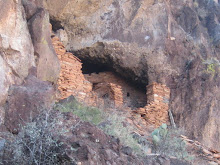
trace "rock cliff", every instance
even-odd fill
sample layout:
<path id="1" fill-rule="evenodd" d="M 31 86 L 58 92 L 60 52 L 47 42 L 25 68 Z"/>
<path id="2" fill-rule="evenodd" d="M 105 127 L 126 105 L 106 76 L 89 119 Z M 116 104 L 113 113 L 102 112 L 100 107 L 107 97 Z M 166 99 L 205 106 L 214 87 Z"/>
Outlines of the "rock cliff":
<path id="1" fill-rule="evenodd" d="M 50 13 L 51 19 L 57 29 L 61 28 L 65 30 L 68 36 L 67 50 L 74 52 L 74 54 L 83 60 L 92 63 L 107 66 L 128 79 L 140 84 L 145 85 L 149 84 L 154 81 L 165 84 L 171 88 L 171 100 L 170 107 L 174 114 L 174 117 L 178 125 L 185 128 L 191 137 L 201 141 L 211 147 L 215 147 L 220 148 L 219 135 L 219 128 L 220 124 L 217 116 L 219 116 L 219 104 L 220 96 L 218 93 L 220 87 L 219 70 L 219 55 L 220 51 L 219 46 L 219 21 L 220 9 L 218 1 L 194 0 L 130 0 L 126 1 L 106 0 L 99 1 L 95 0 L 83 1 L 66 0 L 61 2 L 58 0 L 48 0 L 43 3 Z"/>
<path id="2" fill-rule="evenodd" d="M 220 122 L 218 118 L 220 114 L 220 61 L 220 5 L 218 0 L 100 0 L 4 0 L 0 0 L 0 120 L 0 128 L 4 127 L 9 131 L 16 134 L 19 132 L 20 126 L 39 113 L 39 109 L 49 109 L 56 99 L 55 89 L 58 85 L 63 99 L 73 93 L 80 93 L 80 98 L 85 100 L 87 91 L 92 92 L 87 96 L 92 98 L 94 90 L 104 98 L 107 93 L 117 106 L 126 103 L 126 98 L 129 102 L 135 101 L 138 106 L 146 104 L 146 99 L 140 100 L 136 98 L 146 95 L 142 91 L 136 92 L 136 95 L 130 95 L 130 91 L 137 89 L 126 85 L 121 79 L 122 77 L 143 89 L 154 82 L 168 87 L 170 96 L 169 107 L 167 102 L 162 108 L 166 117 L 161 121 L 167 121 L 167 110 L 169 109 L 173 112 L 175 121 L 178 126 L 185 129 L 190 137 L 218 150 L 220 149 Z M 81 71 L 82 63 L 95 67 L 106 68 L 105 72 L 98 74 L 94 73 L 83 75 Z M 51 41 L 51 31 L 49 22 L 53 25 L 53 30 L 60 38 L 63 44 L 54 36 Z M 150 117 L 151 112 L 145 113 L 151 105 L 147 104 L 140 114 Z M 112 75 L 109 71 L 115 72 L 118 76 Z M 153 116 L 151 123 L 158 117 Z"/>
<path id="3" fill-rule="evenodd" d="M 7 93 L 10 85 L 15 84 L 21 84 L 25 77 L 27 77 L 29 68 L 35 66 L 34 53 L 33 45 L 31 39 L 26 20 L 25 15 L 24 9 L 20 1 L 16 2 L 12 0 L 4 0 L 0 1 L 0 5 L 1 9 L 0 14 L 0 68 L 0 78 L 1 76 L 0 85 L 1 96 L 0 99 L 0 106 L 5 101 L 7 97 Z"/>
<path id="4" fill-rule="evenodd" d="M 50 36 L 51 36 L 48 12 L 42 8 L 40 1 L 36 2 L 32 1 L 23 1 L 19 0 L 15 1 L 11 0 L 1 0 L 0 5 L 1 9 L 0 14 L 0 74 L 1 77 L 0 82 L 0 110 L 1 128 L 5 126 L 9 130 L 12 132 L 17 132 L 20 124 L 21 125 L 29 120 L 28 118 L 33 117 L 38 114 L 39 109 L 47 108 L 55 101 L 55 87 L 51 84 L 56 84 L 56 80 L 58 79 L 60 66 L 58 58 L 53 48 Z M 49 81 L 45 82 L 42 81 Z"/>

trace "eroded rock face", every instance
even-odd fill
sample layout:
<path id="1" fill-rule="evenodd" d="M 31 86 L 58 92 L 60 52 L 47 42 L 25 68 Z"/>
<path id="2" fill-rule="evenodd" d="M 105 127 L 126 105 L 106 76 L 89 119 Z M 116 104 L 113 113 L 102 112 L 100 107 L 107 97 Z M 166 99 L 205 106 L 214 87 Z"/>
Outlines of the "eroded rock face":
<path id="1" fill-rule="evenodd" d="M 184 1 L 180 0 L 161 1 L 135 0 L 122 1 L 110 0 L 97 1 L 99 0 L 82 1 L 66 0 L 61 2 L 58 0 L 46 0 L 44 3 L 54 21 L 59 21 L 67 33 L 69 41 L 67 45 L 68 49 L 83 60 L 106 65 L 112 68 L 117 72 L 127 78 L 145 85 L 154 81 L 165 84 L 171 88 L 171 107 L 178 125 L 185 128 L 190 135 L 211 147 L 220 149 L 219 133 L 220 124 L 217 118 L 219 115 L 219 103 L 220 97 L 218 93 L 220 86 L 220 81 L 218 72 L 219 68 L 219 64 L 214 62 L 211 66 L 205 62 L 215 58 L 219 62 L 219 14 L 219 5 L 214 1 L 208 1 L 202 0 L 196 1 L 188 0 Z"/>
<path id="2" fill-rule="evenodd" d="M 0 115 L 1 125 L 5 121 L 8 126 L 8 129 L 16 132 L 18 124 L 20 123 L 20 118 L 16 115 L 18 113 L 22 115 L 19 117 L 24 117 L 24 122 L 31 112 L 35 113 L 35 108 L 38 106 L 33 104 L 34 107 L 27 107 L 31 109 L 26 114 L 27 109 L 21 109 L 19 102 L 15 103 L 16 99 L 18 100 L 29 96 L 28 104 L 32 104 L 31 101 L 39 100 L 30 94 L 35 95 L 35 93 L 27 94 L 30 89 L 33 93 L 33 88 L 40 93 L 42 89 L 45 93 L 46 97 L 53 97 L 54 93 L 51 92 L 47 93 L 44 86 L 34 82 L 32 88 L 30 83 L 27 90 L 24 86 L 20 86 L 28 75 L 30 68 L 37 67 L 37 71 L 36 75 L 39 80 L 35 81 L 40 83 L 41 80 L 48 81 L 55 83 L 59 75 L 59 68 L 60 68 L 58 59 L 53 48 L 50 36 L 51 36 L 49 22 L 49 17 L 48 12 L 42 8 L 42 1 L 26 1 L 16 0 L 18 1 L 10 0 L 1 0 L 0 5 L 1 9 L 0 14 L 0 75 Z M 11 107 L 6 113 L 6 119 L 4 121 L 5 111 L 4 104 L 8 96 L 8 91 L 11 85 L 15 85 L 11 89 L 14 96 L 19 98 L 15 98 L 13 103 L 9 103 Z M 44 100 L 44 93 L 36 94 L 36 95 L 40 97 Z M 16 109 L 20 106 L 20 110 Z M 53 88 L 48 84 L 51 89 Z M 8 122 L 12 120 L 12 123 Z"/>
<path id="3" fill-rule="evenodd" d="M 151 1 L 136 1 L 132 0 L 127 2 L 110 0 L 111 1 L 99 1 L 95 0 L 86 2 L 82 1 L 77 1 L 79 2 L 69 0 L 69 1 L 60 2 L 56 1 L 45 1 L 47 8 L 49 11 L 52 19 L 63 22 L 62 23 L 68 34 L 69 42 L 67 49 L 73 51 L 82 50 L 74 53 L 80 57 L 80 58 L 92 61 L 97 61 L 104 64 L 109 65 L 117 71 L 127 77 L 147 83 L 147 71 L 146 54 L 152 53 L 152 48 L 150 51 L 147 47 L 151 45 L 160 45 L 167 35 L 166 30 L 166 14 L 164 14 L 164 8 L 159 4 L 152 6 L 150 11 L 157 12 L 156 18 L 152 19 L 146 12 L 150 6 L 155 2 Z M 154 21 L 158 19 L 163 26 Z M 157 32 L 152 32 L 156 27 Z M 85 48 L 90 47 L 92 48 Z"/>
<path id="4" fill-rule="evenodd" d="M 43 1 L 41 0 L 21 0 L 25 10 L 26 14 L 26 19 L 28 20 L 37 13 L 38 9 L 43 7 Z"/>
<path id="5" fill-rule="evenodd" d="M 28 22 L 29 28 L 33 43 L 34 47 L 34 53 L 36 57 L 37 73 L 37 77 L 42 80 L 45 81 L 56 82 L 59 76 L 60 66 L 58 58 L 54 50 L 51 39 L 50 25 L 49 22 L 49 16 L 48 12 L 44 9 L 43 8 L 39 8 L 35 14 Z"/>
<path id="6" fill-rule="evenodd" d="M 6 127 L 9 131 L 14 133 L 18 133 L 20 126 L 21 126 L 27 123 L 25 122 L 30 122 L 35 117 L 43 110 L 48 109 L 50 108 L 51 104 L 53 104 L 55 99 L 54 94 L 55 96 L 55 91 L 53 87 L 49 82 L 45 82 L 41 81 L 40 80 L 33 76 L 28 76 L 28 77 L 23 85 L 18 86 L 14 85 L 10 88 L 10 92 L 5 107 L 5 123 L 4 123 Z"/>
<path id="7" fill-rule="evenodd" d="M 43 8 L 43 1 L 41 0 L 22 0 L 22 3 L 24 7 L 26 15 L 26 18 L 28 22 L 28 25 L 32 40 L 34 48 L 34 53 L 36 62 L 37 70 L 37 77 L 40 79 L 44 81 L 49 81 L 55 83 L 58 78 L 60 69 L 59 61 L 53 48 L 51 38 L 51 28 L 49 22 L 49 15 L 47 11 Z"/>
<path id="8" fill-rule="evenodd" d="M 16 1 L 10 0 L 2 0 L 0 3 L 1 12 L 0 10 L 0 67 L 0 78 L 1 76 L 0 83 L 0 105 L 4 103 L 6 99 L 9 86 L 12 84 L 21 84 L 24 79 L 28 74 L 28 69 L 35 65 L 33 45 L 32 44 L 26 21 L 25 16 L 24 10 L 20 0 Z"/>

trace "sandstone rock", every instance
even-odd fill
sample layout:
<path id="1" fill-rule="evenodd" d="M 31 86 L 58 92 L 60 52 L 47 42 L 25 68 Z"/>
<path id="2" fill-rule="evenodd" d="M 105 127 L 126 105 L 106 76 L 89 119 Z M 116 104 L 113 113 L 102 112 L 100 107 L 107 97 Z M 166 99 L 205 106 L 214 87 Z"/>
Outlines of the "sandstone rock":
<path id="1" fill-rule="evenodd" d="M 2 78 L 0 80 L 0 89 L 1 93 L 0 104 L 1 105 L 5 102 L 6 98 L 7 98 L 9 85 L 10 85 L 9 82 L 10 79 L 8 77 L 6 73 L 11 69 L 7 67 L 3 58 L 2 57 L 1 55 L 0 57 L 0 64 L 1 66 L 0 71 L 0 75 Z"/>
<path id="2" fill-rule="evenodd" d="M 26 80 L 24 84 L 20 86 L 13 85 L 10 89 L 10 91 L 5 110 L 5 125 L 9 131 L 13 132 L 14 133 L 18 133 L 20 126 L 24 125 L 27 122 L 29 122 L 41 112 L 42 110 L 51 108 L 50 107 L 52 103 L 53 104 L 55 97 L 54 98 L 55 93 L 54 89 L 50 83 L 41 81 L 37 79 L 37 78 L 33 76 L 29 76 Z"/>
<path id="3" fill-rule="evenodd" d="M 34 52 L 36 60 L 37 70 L 37 77 L 42 80 L 45 81 L 56 82 L 59 76 L 60 68 L 58 57 L 57 57 L 52 44 L 49 20 L 49 16 L 47 11 L 41 8 L 38 8 L 37 12 L 35 14 L 28 22 L 29 28 L 33 43 L 34 47 Z"/>
<path id="4" fill-rule="evenodd" d="M 220 124 L 217 118 L 219 115 L 219 103 L 220 97 L 218 93 L 220 86 L 219 81 L 218 66 L 215 67 L 215 73 L 207 73 L 207 65 L 202 62 L 214 58 L 219 60 L 219 32 L 220 8 L 218 4 L 214 2 L 199 0 L 195 3 L 191 0 L 150 1 L 144 0 L 137 1 L 133 0 L 124 1 L 104 0 L 100 1 L 96 0 L 92 0 L 87 2 L 82 1 L 66 0 L 62 3 L 58 0 L 46 0 L 44 3 L 54 21 L 60 21 L 68 35 L 69 41 L 67 50 L 71 51 L 83 60 L 92 63 L 106 65 L 128 79 L 146 85 L 152 82 L 156 82 L 165 84 L 171 88 L 171 108 L 178 125 L 185 128 L 191 137 L 200 140 L 211 147 L 215 147 L 220 148 L 219 133 Z"/>
<path id="5" fill-rule="evenodd" d="M 35 65 L 33 47 L 27 25 L 26 20 L 24 16 L 25 15 L 23 7 L 20 0 L 16 1 L 10 0 L 2 0 L 0 3 L 1 12 L 0 10 L 0 67 L 0 92 L 1 90 L 0 97 L 0 105 L 2 105 L 6 99 L 8 89 L 11 84 L 21 84 L 24 79 L 28 74 L 28 69 Z"/>

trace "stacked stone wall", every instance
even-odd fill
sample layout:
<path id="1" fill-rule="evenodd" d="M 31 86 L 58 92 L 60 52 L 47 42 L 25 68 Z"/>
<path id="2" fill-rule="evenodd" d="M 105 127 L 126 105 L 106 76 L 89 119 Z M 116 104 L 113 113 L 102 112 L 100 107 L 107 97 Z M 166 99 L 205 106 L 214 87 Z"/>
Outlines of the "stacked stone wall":
<path id="1" fill-rule="evenodd" d="M 126 106 L 133 107 L 133 108 L 146 105 L 146 95 L 144 91 L 139 90 L 131 85 L 119 76 L 113 73 L 114 72 L 107 72 L 101 72 L 97 74 L 96 73 L 88 74 L 85 75 L 85 78 L 96 86 L 93 90 L 98 93 L 104 93 L 102 92 L 106 90 L 97 90 L 101 88 L 97 88 L 101 86 L 104 88 L 103 86 L 108 86 L 115 92 L 113 92 L 115 96 L 111 96 L 113 99 L 116 105 L 124 104 Z"/>
<path id="2" fill-rule="evenodd" d="M 114 83 L 109 83 L 110 95 L 110 99 L 114 101 L 114 105 L 117 107 L 121 107 L 123 104 L 123 96 L 122 87 L 120 85 L 112 84 Z"/>
<path id="3" fill-rule="evenodd" d="M 82 73 L 82 64 L 80 60 L 70 52 L 66 52 L 66 50 L 64 46 L 60 41 L 58 37 L 54 36 L 53 38 L 52 36 L 52 42 L 55 50 L 60 61 L 61 68 L 60 75 L 58 82 L 58 88 L 60 92 L 60 96 L 59 99 L 67 98 L 71 95 L 77 96 L 76 97 L 80 100 L 84 100 L 87 96 L 87 94 L 91 93 L 92 89 L 92 83 L 91 83 L 85 79 L 83 74 Z"/>
<path id="4" fill-rule="evenodd" d="M 167 103 L 169 102 L 170 94 L 170 89 L 164 85 L 163 84 L 159 84 L 154 82 L 154 83 L 151 84 L 146 87 L 147 89 L 147 102 L 150 103 L 152 102 L 157 103 Z"/>
<path id="5" fill-rule="evenodd" d="M 169 88 L 164 85 L 156 83 L 152 83 L 146 87 L 147 89 L 147 100 L 148 104 L 143 108 L 139 108 L 136 112 L 142 116 L 146 121 L 148 125 L 153 125 L 157 127 L 164 123 L 169 123 L 169 116 L 168 112 L 169 108 L 170 90 Z"/>

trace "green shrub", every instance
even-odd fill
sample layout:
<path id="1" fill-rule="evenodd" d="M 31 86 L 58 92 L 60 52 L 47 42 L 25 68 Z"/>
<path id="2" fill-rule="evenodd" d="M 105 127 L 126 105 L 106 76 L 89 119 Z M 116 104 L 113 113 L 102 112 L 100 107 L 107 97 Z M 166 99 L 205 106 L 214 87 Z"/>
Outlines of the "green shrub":
<path id="1" fill-rule="evenodd" d="M 206 72 L 210 73 L 210 75 L 211 73 L 213 77 L 217 72 L 218 72 L 220 67 L 220 63 L 218 59 L 214 58 L 211 58 L 206 60 L 202 59 L 203 63 L 204 64 L 205 64 L 207 68 L 206 67 Z"/>
<path id="2" fill-rule="evenodd" d="M 178 159 L 191 160 L 192 158 L 187 151 L 186 144 L 180 137 L 180 131 L 176 129 L 168 129 L 166 124 L 162 124 L 159 128 L 155 129 L 152 133 L 152 139 L 153 143 L 152 148 L 154 153 L 160 154 L 164 155 L 177 157 Z"/>
<path id="3" fill-rule="evenodd" d="M 86 106 L 80 103 L 75 100 L 72 101 L 67 103 L 62 104 L 58 104 L 56 109 L 57 109 L 63 112 L 71 112 L 79 117 L 84 121 L 87 121 L 98 126 L 101 129 L 107 134 L 115 137 L 119 139 L 123 145 L 127 146 L 131 148 L 137 153 L 143 155 L 148 148 L 146 146 L 139 144 L 138 140 L 136 140 L 133 136 L 134 128 L 130 125 L 124 126 L 122 122 L 126 123 L 124 118 L 118 114 L 117 115 L 117 110 L 114 111 L 114 114 L 110 111 L 101 110 L 97 108 L 91 107 Z M 107 123 L 103 125 L 103 123 Z"/>
<path id="4" fill-rule="evenodd" d="M 215 74 L 215 65 L 213 64 L 208 64 L 207 67 L 207 72 L 212 73 L 210 74 Z"/>
<path id="5" fill-rule="evenodd" d="M 57 104 L 57 105 L 56 109 L 60 110 L 62 112 L 71 112 L 79 117 L 81 120 L 90 122 L 91 123 L 95 125 L 97 125 L 101 122 L 103 121 L 103 112 L 101 111 L 97 108 L 93 107 L 89 107 L 82 104 L 75 100 L 72 101 L 64 104 Z"/>
<path id="6" fill-rule="evenodd" d="M 195 8 L 198 8 L 199 6 L 198 2 L 195 1 L 193 4 Z"/>

